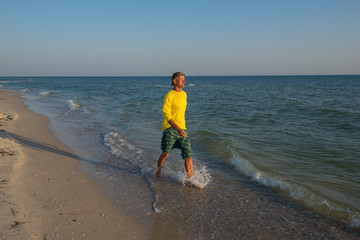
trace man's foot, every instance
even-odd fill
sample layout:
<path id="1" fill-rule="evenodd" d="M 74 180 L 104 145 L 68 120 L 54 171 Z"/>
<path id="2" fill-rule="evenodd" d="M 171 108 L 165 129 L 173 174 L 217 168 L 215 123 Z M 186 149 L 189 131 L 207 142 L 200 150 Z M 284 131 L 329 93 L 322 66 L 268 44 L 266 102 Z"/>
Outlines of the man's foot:
<path id="1" fill-rule="evenodd" d="M 195 188 L 202 189 L 204 188 L 204 185 L 200 183 L 200 182 L 196 180 L 191 177 L 191 178 L 188 179 L 185 184 L 188 186 Z"/>

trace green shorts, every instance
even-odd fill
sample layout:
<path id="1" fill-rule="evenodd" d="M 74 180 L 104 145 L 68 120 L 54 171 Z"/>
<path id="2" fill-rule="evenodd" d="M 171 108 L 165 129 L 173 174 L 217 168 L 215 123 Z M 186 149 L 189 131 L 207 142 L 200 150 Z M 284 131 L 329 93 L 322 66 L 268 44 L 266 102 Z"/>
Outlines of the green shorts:
<path id="1" fill-rule="evenodd" d="M 161 144 L 161 149 L 163 152 L 170 153 L 173 148 L 177 148 L 181 150 L 181 155 L 183 159 L 189 158 L 193 156 L 192 155 L 190 140 L 189 137 L 181 137 L 178 133 L 174 128 L 170 127 L 171 128 L 166 129 L 163 133 Z M 185 132 L 187 133 L 186 129 Z"/>

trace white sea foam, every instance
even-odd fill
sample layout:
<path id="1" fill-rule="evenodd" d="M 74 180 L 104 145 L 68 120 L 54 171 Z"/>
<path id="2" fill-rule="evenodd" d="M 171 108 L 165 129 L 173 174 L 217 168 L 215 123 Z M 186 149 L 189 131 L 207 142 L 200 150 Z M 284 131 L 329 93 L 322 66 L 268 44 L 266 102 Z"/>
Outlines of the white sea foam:
<path id="1" fill-rule="evenodd" d="M 153 207 L 154 212 L 159 213 L 161 213 L 161 209 L 157 206 L 158 199 L 158 195 L 156 193 L 155 195 L 155 199 L 152 205 Z"/>
<path id="2" fill-rule="evenodd" d="M 29 89 L 24 89 L 19 92 L 23 93 L 26 93 L 32 91 Z"/>
<path id="3" fill-rule="evenodd" d="M 109 147 L 111 153 L 118 157 L 124 158 L 128 158 L 131 155 L 137 154 L 141 154 L 143 152 L 130 143 L 118 133 L 114 132 L 110 132 L 110 133 L 105 135 L 104 140 L 104 142 L 105 146 Z"/>
<path id="4" fill-rule="evenodd" d="M 184 185 L 186 185 L 189 181 L 189 177 L 188 179 L 187 174 L 184 168 L 183 161 L 168 161 L 167 166 L 163 171 L 163 176 L 167 176 L 180 182 Z M 211 181 L 212 180 L 211 175 L 207 167 L 201 163 L 195 158 L 193 156 L 193 176 L 191 179 L 191 181 L 195 182 L 197 186 L 201 186 L 204 187 L 208 185 Z M 178 162 L 177 166 L 174 162 Z"/>
<path id="5" fill-rule="evenodd" d="M 69 100 L 66 102 L 68 107 L 70 111 L 75 111 L 80 109 L 81 105 L 77 103 L 72 100 Z"/>
<path id="6" fill-rule="evenodd" d="M 192 87 L 196 86 L 196 84 L 191 83 L 187 85 L 189 86 L 187 87 Z"/>
<path id="7" fill-rule="evenodd" d="M 42 99 L 49 97 L 51 94 L 52 93 L 48 92 L 44 91 L 46 92 L 41 92 L 39 95 L 41 96 L 41 100 Z"/>
<path id="8" fill-rule="evenodd" d="M 309 206 L 314 207 L 326 207 L 330 213 L 333 212 L 340 212 L 346 215 L 349 222 L 351 226 L 356 227 L 360 227 L 360 213 L 342 207 L 333 202 L 331 202 L 323 197 L 291 181 L 292 180 L 281 178 L 283 177 L 264 173 L 255 168 L 250 162 L 241 158 L 238 154 L 234 153 L 232 158 L 230 160 L 231 163 L 235 168 L 249 177 L 253 180 L 263 185 L 269 186 L 274 188 L 278 188 L 288 194 L 295 199 L 303 202 Z"/>
<path id="9" fill-rule="evenodd" d="M 68 110 L 64 115 L 66 115 L 73 111 L 76 111 L 80 109 L 81 107 L 81 105 L 77 103 L 72 100 L 67 100 L 66 102 Z"/>
<path id="10" fill-rule="evenodd" d="M 196 186 L 200 187 L 200 186 L 204 187 L 208 185 L 211 181 L 211 176 L 208 170 L 205 166 L 201 166 L 199 169 L 198 167 L 194 165 L 193 176 L 191 179 L 191 180 Z M 186 184 L 189 180 L 186 174 L 185 174 L 181 176 L 181 180 L 183 184 Z"/>

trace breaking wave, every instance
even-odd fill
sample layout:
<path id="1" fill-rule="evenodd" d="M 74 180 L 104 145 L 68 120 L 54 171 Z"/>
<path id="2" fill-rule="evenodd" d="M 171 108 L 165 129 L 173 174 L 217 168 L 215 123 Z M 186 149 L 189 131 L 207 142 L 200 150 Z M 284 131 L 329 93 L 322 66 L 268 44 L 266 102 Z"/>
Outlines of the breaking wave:
<path id="1" fill-rule="evenodd" d="M 80 104 L 75 102 L 72 100 L 68 100 L 66 101 L 67 109 L 68 109 L 64 115 L 68 115 L 71 111 L 72 112 L 79 110 L 81 107 L 81 105 Z"/>
<path id="2" fill-rule="evenodd" d="M 38 95 L 40 95 L 41 99 L 44 99 L 50 96 L 51 94 L 52 93 L 48 92 L 44 91 L 46 92 L 42 92 Z"/>
<path id="3" fill-rule="evenodd" d="M 263 172 L 259 170 L 255 167 L 248 161 L 240 157 L 236 152 L 232 152 L 232 157 L 230 160 L 230 162 L 236 169 L 260 184 L 274 188 L 278 188 L 282 191 L 289 195 L 294 199 L 301 201 L 307 205 L 327 214 L 327 215 L 334 216 L 342 215 L 346 219 L 350 226 L 355 227 L 360 227 L 360 213 L 353 209 L 343 207 L 330 200 L 294 182 L 281 176 Z"/>

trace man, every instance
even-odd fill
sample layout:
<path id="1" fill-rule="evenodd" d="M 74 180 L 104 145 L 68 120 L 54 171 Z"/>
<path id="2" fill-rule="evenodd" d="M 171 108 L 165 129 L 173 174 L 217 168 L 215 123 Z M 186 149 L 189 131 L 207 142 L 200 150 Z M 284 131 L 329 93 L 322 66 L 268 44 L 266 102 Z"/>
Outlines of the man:
<path id="1" fill-rule="evenodd" d="M 185 114 L 187 103 L 187 93 L 181 90 L 184 88 L 185 80 L 185 76 L 182 72 L 177 72 L 172 75 L 172 83 L 173 89 L 167 93 L 164 99 L 163 110 L 163 114 L 164 120 L 162 126 L 163 134 L 161 144 L 161 150 L 163 151 L 159 158 L 158 163 L 158 167 L 156 177 L 160 179 L 161 177 L 161 171 L 164 163 L 169 156 L 172 149 L 177 148 L 181 149 L 183 159 L 185 159 L 185 168 L 187 172 L 187 177 L 190 178 L 193 176 L 193 167 L 191 146 L 189 137 L 187 135 L 185 120 Z"/>

